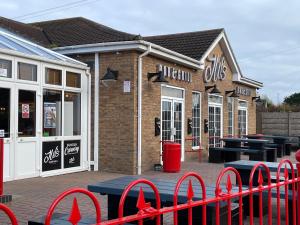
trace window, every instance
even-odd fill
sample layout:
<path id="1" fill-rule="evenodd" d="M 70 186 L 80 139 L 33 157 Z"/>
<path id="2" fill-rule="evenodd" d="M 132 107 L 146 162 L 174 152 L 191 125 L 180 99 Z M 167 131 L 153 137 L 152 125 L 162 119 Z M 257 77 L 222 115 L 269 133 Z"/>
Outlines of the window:
<path id="1" fill-rule="evenodd" d="M 80 88 L 81 86 L 81 75 L 79 73 L 69 72 L 67 70 L 66 77 L 66 86 L 69 87 Z"/>
<path id="2" fill-rule="evenodd" d="M 60 136 L 61 134 L 61 126 L 62 120 L 61 122 L 62 116 L 61 118 L 62 110 L 62 95 L 61 91 L 51 90 L 44 90 L 43 93 L 43 136 Z"/>
<path id="3" fill-rule="evenodd" d="M 8 60 L 0 59 L 0 77 L 11 78 L 12 76 L 12 62 Z"/>
<path id="4" fill-rule="evenodd" d="M 248 123 L 247 114 L 247 102 L 245 101 L 239 101 L 238 116 L 238 128 L 239 134 L 240 136 L 247 135 L 247 126 L 248 128 L 247 121 Z"/>
<path id="5" fill-rule="evenodd" d="M 192 94 L 192 137 L 193 139 L 192 143 L 192 147 L 199 147 L 200 145 L 200 140 L 201 130 L 200 123 L 201 117 L 200 98 L 200 93 L 194 92 Z"/>
<path id="6" fill-rule="evenodd" d="M 0 88 L 0 97 L 1 95 L 0 102 L 0 125 L 1 137 L 4 136 L 5 138 L 9 138 L 10 136 L 10 89 Z"/>
<path id="7" fill-rule="evenodd" d="M 37 66 L 35 65 L 30 64 L 26 63 L 18 62 L 18 79 L 22 80 L 33 81 L 37 81 Z"/>
<path id="8" fill-rule="evenodd" d="M 233 136 L 234 134 L 234 109 L 233 111 L 234 107 L 234 98 L 230 97 L 228 97 L 227 100 L 228 117 L 228 134 L 229 136 Z"/>
<path id="9" fill-rule="evenodd" d="M 170 87 L 162 86 L 162 96 L 165 96 L 179 98 L 184 98 L 184 91 L 180 89 Z"/>
<path id="10" fill-rule="evenodd" d="M 81 101 L 80 97 L 81 97 L 80 93 L 65 92 L 64 97 L 64 135 L 67 136 L 80 135 L 81 133 Z"/>
<path id="11" fill-rule="evenodd" d="M 45 75 L 45 82 L 46 84 L 57 85 L 62 85 L 62 71 L 60 70 L 48 68 L 46 68 Z"/>

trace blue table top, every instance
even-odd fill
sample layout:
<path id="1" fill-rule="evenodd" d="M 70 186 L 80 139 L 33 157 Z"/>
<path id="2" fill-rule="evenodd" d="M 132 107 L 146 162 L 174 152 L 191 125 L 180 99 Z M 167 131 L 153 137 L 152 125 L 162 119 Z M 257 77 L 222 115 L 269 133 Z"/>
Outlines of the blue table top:
<path id="1" fill-rule="evenodd" d="M 261 163 L 258 161 L 253 161 L 243 160 L 239 160 L 237 161 L 236 161 L 224 163 L 224 167 L 232 167 L 237 169 L 252 170 L 252 169 L 257 163 Z M 276 172 L 279 164 L 278 162 L 263 162 L 270 170 L 272 172 Z M 297 172 L 297 169 L 296 164 L 293 164 L 295 172 Z M 291 171 L 291 170 L 288 166 L 288 170 Z M 281 170 L 284 170 L 284 168 L 283 166 Z"/>

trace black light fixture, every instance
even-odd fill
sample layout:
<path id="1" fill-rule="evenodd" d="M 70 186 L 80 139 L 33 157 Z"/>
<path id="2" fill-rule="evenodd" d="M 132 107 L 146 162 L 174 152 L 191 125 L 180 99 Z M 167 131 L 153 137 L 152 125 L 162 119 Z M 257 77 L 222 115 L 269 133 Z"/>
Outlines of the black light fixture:
<path id="1" fill-rule="evenodd" d="M 229 94 L 229 97 L 236 98 L 240 97 L 239 96 L 236 92 L 236 90 L 232 90 L 230 91 L 225 91 L 225 95 L 232 93 L 231 94 L 230 96 Z"/>
<path id="2" fill-rule="evenodd" d="M 118 71 L 112 70 L 111 71 L 110 67 L 107 67 L 107 70 L 105 74 L 101 80 L 102 81 L 116 81 L 118 78 Z"/>
<path id="3" fill-rule="evenodd" d="M 153 77 L 157 77 L 151 82 L 159 83 L 163 83 L 161 82 L 168 83 L 168 82 L 164 77 L 162 71 L 158 71 L 160 72 L 152 73 L 148 73 L 147 76 L 149 82 Z"/>
<path id="4" fill-rule="evenodd" d="M 252 97 L 252 101 L 259 102 L 261 102 L 261 100 L 260 96 L 254 96 L 256 97 Z"/>
<path id="5" fill-rule="evenodd" d="M 210 92 L 210 94 L 221 94 L 221 91 L 216 87 L 216 83 L 215 85 L 209 86 L 205 86 L 205 91 L 210 90 L 208 89 L 212 89 Z"/>

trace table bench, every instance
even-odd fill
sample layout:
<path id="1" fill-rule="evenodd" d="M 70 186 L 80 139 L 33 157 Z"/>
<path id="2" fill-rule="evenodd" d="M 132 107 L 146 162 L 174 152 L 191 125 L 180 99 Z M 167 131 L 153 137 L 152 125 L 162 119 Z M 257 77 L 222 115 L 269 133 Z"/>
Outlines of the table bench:
<path id="1" fill-rule="evenodd" d="M 136 176 L 126 176 L 116 179 L 97 183 L 93 185 L 88 185 L 88 190 L 99 194 L 108 196 L 108 219 L 113 219 L 119 217 L 117 215 L 120 197 L 122 194 L 126 186 L 131 182 L 144 177 Z M 161 207 L 173 206 L 174 189 L 176 185 L 176 181 L 161 179 L 149 179 L 155 184 L 159 191 L 161 199 Z M 124 215 L 129 215 L 136 214 L 137 212 L 136 204 L 140 185 L 128 193 L 128 198 L 125 203 L 126 207 L 124 207 Z M 156 207 L 155 197 L 152 190 L 148 186 L 142 185 L 146 202 L 150 202 L 152 207 Z M 215 204 L 207 204 L 207 224 L 211 225 L 215 224 Z M 202 224 L 202 206 L 193 208 L 193 224 Z M 188 184 L 184 182 L 181 187 L 178 196 L 178 204 L 187 202 L 186 192 L 187 193 Z M 221 211 L 220 220 L 223 221 L 227 221 L 227 202 L 220 202 L 220 213 Z M 179 210 L 178 215 L 179 224 L 183 225 L 187 224 L 187 210 Z M 238 217 L 239 215 L 238 204 L 232 204 L 233 224 L 238 224 Z M 194 192 L 194 200 L 201 200 L 202 192 L 201 188 L 198 184 L 193 186 Z M 207 186 L 206 189 L 207 198 L 214 197 L 215 195 L 215 186 Z M 144 224 L 154 225 L 156 220 L 144 221 Z M 233 191 L 237 191 L 237 187 L 234 187 Z"/>

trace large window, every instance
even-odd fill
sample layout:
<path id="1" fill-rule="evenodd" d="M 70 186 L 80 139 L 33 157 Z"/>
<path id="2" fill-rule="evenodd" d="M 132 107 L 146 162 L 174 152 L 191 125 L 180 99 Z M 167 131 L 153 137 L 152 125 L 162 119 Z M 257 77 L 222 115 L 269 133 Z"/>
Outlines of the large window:
<path id="1" fill-rule="evenodd" d="M 200 99 L 201 97 L 200 93 L 194 92 L 192 94 L 192 139 L 193 137 L 192 146 L 194 148 L 196 148 L 200 146 L 200 142 L 201 128 L 200 126 L 201 116 Z"/>
<path id="2" fill-rule="evenodd" d="M 12 76 L 12 62 L 8 60 L 0 59 L 0 77 L 11 78 Z"/>
<path id="3" fill-rule="evenodd" d="M 247 114 L 247 102 L 245 101 L 239 101 L 238 112 L 238 128 L 239 134 L 240 136 L 247 135 L 247 128 L 248 126 L 247 121 L 248 123 Z"/>
<path id="4" fill-rule="evenodd" d="M 0 137 L 6 137 L 6 138 L 10 137 L 10 89 L 0 88 L 0 97 L 1 95 L 0 102 Z"/>
<path id="5" fill-rule="evenodd" d="M 45 82 L 46 84 L 57 85 L 62 85 L 62 71 L 57 69 L 46 68 L 45 77 Z"/>
<path id="6" fill-rule="evenodd" d="M 30 64 L 26 63 L 18 62 L 18 79 L 23 80 L 33 81 L 37 81 L 37 66 L 35 65 Z"/>
<path id="7" fill-rule="evenodd" d="M 80 97 L 81 97 L 80 93 L 65 92 L 64 95 L 64 135 L 67 136 L 80 135 L 81 133 L 81 101 Z"/>
<path id="8" fill-rule="evenodd" d="M 62 123 L 61 119 L 62 109 L 62 95 L 61 91 L 51 90 L 45 90 L 44 88 L 43 95 L 43 136 L 61 136 L 61 127 Z"/>
<path id="9" fill-rule="evenodd" d="M 230 97 L 227 98 L 227 102 L 228 118 L 228 136 L 233 136 L 234 134 L 234 98 Z"/>

